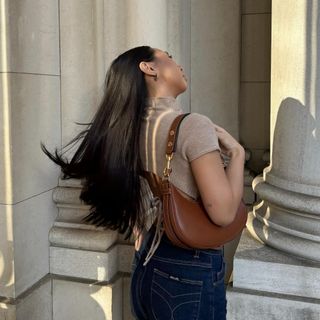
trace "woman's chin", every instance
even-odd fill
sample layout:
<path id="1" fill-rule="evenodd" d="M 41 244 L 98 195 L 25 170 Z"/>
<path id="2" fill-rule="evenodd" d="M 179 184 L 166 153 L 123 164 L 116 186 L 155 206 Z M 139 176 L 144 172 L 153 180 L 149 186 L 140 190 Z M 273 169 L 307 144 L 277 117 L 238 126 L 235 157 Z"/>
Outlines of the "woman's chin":
<path id="1" fill-rule="evenodd" d="M 186 81 L 183 87 L 182 85 L 182 89 L 181 93 L 182 93 L 186 91 L 188 87 L 188 83 Z"/>

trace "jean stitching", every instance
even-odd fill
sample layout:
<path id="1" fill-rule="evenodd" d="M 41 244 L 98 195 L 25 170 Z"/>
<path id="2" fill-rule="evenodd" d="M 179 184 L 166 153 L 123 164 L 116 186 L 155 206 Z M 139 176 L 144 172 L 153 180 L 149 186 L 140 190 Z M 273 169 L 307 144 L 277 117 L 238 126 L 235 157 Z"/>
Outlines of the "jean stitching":
<path id="1" fill-rule="evenodd" d="M 141 286 L 145 273 L 146 269 L 145 267 L 142 275 L 141 275 L 139 279 L 140 279 L 138 283 L 139 285 L 136 286 L 136 291 L 135 289 L 136 297 L 136 302 L 140 310 L 140 311 L 147 320 L 147 317 L 144 311 L 144 309 L 140 302 L 141 298 Z"/>
<path id="2" fill-rule="evenodd" d="M 153 283 L 160 287 L 163 291 L 164 291 L 172 298 L 180 297 L 185 296 L 193 295 L 197 294 L 197 295 L 201 293 L 202 292 L 197 293 L 199 292 L 190 293 L 186 294 L 172 295 L 158 283 L 155 281 L 153 281 Z M 156 292 L 157 292 L 156 289 L 151 289 Z M 202 289 L 202 286 L 201 287 Z"/>
<path id="3" fill-rule="evenodd" d="M 186 283 L 201 286 L 203 285 L 203 281 L 199 280 L 194 280 L 185 278 L 177 277 L 180 279 L 176 281 L 180 281 L 178 282 Z M 158 273 L 157 274 L 164 277 L 168 279 L 175 280 L 171 278 L 171 275 L 156 268 L 154 268 L 154 273 Z"/>
<path id="4" fill-rule="evenodd" d="M 221 275 L 222 277 L 225 272 L 225 264 L 224 259 L 222 262 L 222 268 L 220 272 L 219 273 L 219 278 Z M 223 259 L 223 257 L 221 258 Z"/>
<path id="5" fill-rule="evenodd" d="M 172 309 L 169 303 L 166 298 L 162 295 L 152 286 L 152 291 L 163 299 L 163 300 L 168 306 L 171 312 L 171 319 L 173 316 L 173 314 L 175 310 L 179 307 L 184 304 L 193 303 L 198 303 L 197 319 L 198 317 L 202 291 L 202 285 L 200 293 L 194 293 L 178 295 L 173 296 L 166 290 L 160 285 L 155 281 L 152 281 L 153 283 L 157 285 L 163 290 L 171 297 L 178 297 L 188 295 L 200 294 L 200 296 L 199 300 L 193 300 L 181 303 Z M 157 318 L 154 312 L 153 308 L 150 309 L 152 309 L 152 313 L 155 319 L 157 320 Z M 152 294 L 151 297 L 152 301 L 153 300 L 152 298 Z"/>
<path id="6" fill-rule="evenodd" d="M 220 250 L 216 252 L 211 252 L 200 250 L 199 253 L 202 254 L 213 256 L 221 255 L 222 254 L 222 250 Z"/>
<path id="7" fill-rule="evenodd" d="M 224 276 L 221 275 L 224 275 L 225 271 L 225 263 L 223 259 L 223 255 L 222 257 L 222 265 L 221 270 L 216 272 L 212 272 L 212 283 L 215 287 L 218 283 L 219 285 L 223 280 L 224 282 Z M 217 279 L 219 280 L 216 280 Z"/>
<path id="8" fill-rule="evenodd" d="M 152 279 L 151 291 L 160 296 L 163 300 L 168 306 L 170 310 L 171 314 L 171 319 L 173 315 L 172 309 L 168 301 L 158 292 L 153 288 L 153 284 L 155 283 L 154 280 L 154 273 Z M 153 307 L 153 296 L 151 293 L 151 309 L 153 317 L 157 320 L 157 318 L 155 314 L 152 305 Z M 164 291 L 168 292 L 165 290 L 164 290 Z"/>
<path id="9" fill-rule="evenodd" d="M 164 288 L 156 281 L 155 276 L 157 275 L 164 278 L 169 279 L 170 274 L 161 271 L 155 268 L 154 271 L 152 278 L 152 282 L 151 289 L 154 294 L 156 294 L 162 298 L 164 302 L 168 305 L 171 312 L 171 318 L 173 318 L 173 314 L 175 309 L 181 305 L 183 304 L 190 303 L 198 303 L 198 309 L 197 313 L 199 313 L 199 309 L 200 305 L 201 297 L 203 286 L 203 281 L 199 281 L 200 285 L 197 282 L 196 285 L 198 286 L 198 290 L 200 290 L 200 292 L 196 292 L 185 294 L 173 295 Z M 167 300 L 162 294 L 158 292 L 154 286 L 155 285 L 162 289 L 169 297 L 174 298 L 191 295 L 200 295 L 199 300 L 193 300 L 179 304 L 173 310 L 172 308 Z M 153 316 L 154 316 L 156 320 L 158 318 L 155 316 L 153 308 L 152 309 L 151 307 Z M 183 281 L 177 280 L 175 280 L 181 283 Z M 151 294 L 151 299 L 153 300 L 152 296 Z M 150 304 L 153 305 L 153 303 Z M 194 280 L 189 280 L 192 281 Z"/>
<path id="10" fill-rule="evenodd" d="M 198 303 L 201 301 L 199 300 L 193 300 L 189 301 L 183 302 L 176 306 L 172 311 L 174 312 L 175 310 L 176 309 L 182 305 L 185 304 L 194 303 Z"/>
<path id="11" fill-rule="evenodd" d="M 169 258 L 163 259 L 159 257 L 154 255 L 152 258 L 152 259 L 164 262 L 171 264 L 180 265 L 197 266 L 201 267 L 210 268 L 212 267 L 211 264 L 207 263 L 193 262 L 184 261 L 180 260 L 173 260 Z"/>
<path id="12" fill-rule="evenodd" d="M 200 292 L 200 300 L 198 305 L 198 309 L 196 317 L 197 320 L 199 317 L 200 308 L 202 296 L 203 288 L 202 288 Z"/>

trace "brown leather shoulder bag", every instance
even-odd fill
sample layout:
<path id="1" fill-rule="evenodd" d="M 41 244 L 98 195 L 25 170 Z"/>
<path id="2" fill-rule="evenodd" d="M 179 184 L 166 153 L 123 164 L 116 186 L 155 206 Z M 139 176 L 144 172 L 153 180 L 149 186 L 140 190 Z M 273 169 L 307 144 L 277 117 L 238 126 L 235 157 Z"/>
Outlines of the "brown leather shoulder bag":
<path id="1" fill-rule="evenodd" d="M 183 196 L 169 180 L 172 169 L 170 166 L 175 151 L 179 129 L 181 122 L 189 113 L 179 115 L 175 118 L 169 130 L 166 153 L 166 164 L 162 178 L 151 172 L 144 171 L 143 175 L 147 180 L 154 194 L 160 196 L 163 206 L 163 218 L 164 230 L 167 236 L 174 245 L 185 248 L 191 248 L 206 249 L 218 247 L 232 240 L 242 231 L 246 224 L 247 216 L 247 211 L 244 203 L 241 199 L 235 218 L 232 223 L 224 227 L 216 225 L 209 217 L 201 201 L 192 201 Z"/>

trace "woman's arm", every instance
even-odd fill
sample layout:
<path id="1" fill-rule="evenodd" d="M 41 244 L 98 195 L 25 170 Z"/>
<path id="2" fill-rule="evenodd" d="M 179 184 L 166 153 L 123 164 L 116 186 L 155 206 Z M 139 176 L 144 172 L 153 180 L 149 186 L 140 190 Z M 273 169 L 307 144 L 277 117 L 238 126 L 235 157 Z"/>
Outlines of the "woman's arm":
<path id="1" fill-rule="evenodd" d="M 243 147 L 228 133 L 223 129 L 217 126 L 216 130 L 219 140 L 222 152 L 226 154 L 230 157 L 229 165 L 224 169 L 219 151 L 210 152 L 192 161 L 191 166 L 194 177 L 199 190 L 200 195 L 205 208 L 212 221 L 218 225 L 225 226 L 231 223 L 235 217 L 241 199 L 243 195 L 243 177 L 245 154 Z"/>

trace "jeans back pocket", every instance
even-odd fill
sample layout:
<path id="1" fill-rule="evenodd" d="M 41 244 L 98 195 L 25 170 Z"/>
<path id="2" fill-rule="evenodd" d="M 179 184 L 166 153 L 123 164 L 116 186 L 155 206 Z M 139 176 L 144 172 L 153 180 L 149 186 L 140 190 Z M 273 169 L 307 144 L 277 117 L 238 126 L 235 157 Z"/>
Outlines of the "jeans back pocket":
<path id="1" fill-rule="evenodd" d="M 151 291 L 151 309 L 154 319 L 160 320 L 165 319 L 186 320 L 184 319 L 197 320 L 199 311 L 203 281 L 187 279 L 176 275 L 167 273 L 155 268 L 153 271 Z"/>

